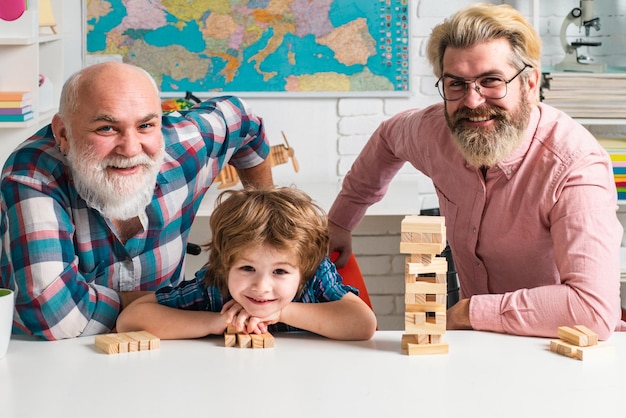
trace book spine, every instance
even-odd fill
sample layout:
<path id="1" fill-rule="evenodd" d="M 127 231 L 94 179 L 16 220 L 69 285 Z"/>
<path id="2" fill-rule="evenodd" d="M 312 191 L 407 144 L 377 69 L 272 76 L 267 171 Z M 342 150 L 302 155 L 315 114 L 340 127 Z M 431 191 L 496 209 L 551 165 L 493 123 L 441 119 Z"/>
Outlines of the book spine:
<path id="1" fill-rule="evenodd" d="M 0 108 L 0 115 L 22 115 L 27 113 L 32 112 L 33 108 L 29 105 L 19 108 Z"/>
<path id="2" fill-rule="evenodd" d="M 29 120 L 33 118 L 33 112 L 28 112 L 28 113 L 21 115 L 0 115 L 0 122 L 23 122 Z"/>
<path id="3" fill-rule="evenodd" d="M 29 100 L 19 101 L 0 101 L 0 108 L 22 108 L 26 106 L 32 106 L 32 100 L 28 99 Z"/>
<path id="4" fill-rule="evenodd" d="M 0 91 L 0 101 L 13 101 L 20 102 L 32 98 L 31 92 L 27 91 Z"/>

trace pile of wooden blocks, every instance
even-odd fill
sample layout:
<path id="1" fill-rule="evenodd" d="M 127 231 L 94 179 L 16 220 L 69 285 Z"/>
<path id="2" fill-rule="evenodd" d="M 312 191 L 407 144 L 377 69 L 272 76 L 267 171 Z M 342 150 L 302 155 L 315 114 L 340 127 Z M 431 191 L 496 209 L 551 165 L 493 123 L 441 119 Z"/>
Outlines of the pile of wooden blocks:
<path id="1" fill-rule="evenodd" d="M 426 354 L 443 354 L 448 353 L 448 345 L 442 338 L 446 330 L 447 268 L 447 260 L 442 257 L 437 257 L 445 248 L 446 237 L 445 228 L 445 222 L 443 216 L 406 216 L 401 223 L 401 234 L 400 253 L 411 255 L 406 258 L 405 269 L 405 332 L 402 337 L 402 352 L 409 355 Z"/>
<path id="2" fill-rule="evenodd" d="M 160 349 L 160 339 L 157 337 L 145 331 L 135 331 L 137 332 L 113 333 L 95 336 L 95 346 L 106 354 L 112 354 L 152 350 Z"/>
<path id="3" fill-rule="evenodd" d="M 577 325 L 573 327 L 564 326 L 558 327 L 558 335 L 559 339 L 550 340 L 550 349 L 551 351 L 565 356 L 582 360 L 606 354 L 606 350 L 598 350 L 601 348 L 612 348 L 608 345 L 598 345 L 598 338 L 597 334 L 586 327 L 581 325 Z"/>
<path id="4" fill-rule="evenodd" d="M 274 338 L 270 333 L 256 334 L 237 333 L 236 329 L 230 325 L 224 335 L 225 348 L 226 347 L 253 348 L 274 348 Z"/>

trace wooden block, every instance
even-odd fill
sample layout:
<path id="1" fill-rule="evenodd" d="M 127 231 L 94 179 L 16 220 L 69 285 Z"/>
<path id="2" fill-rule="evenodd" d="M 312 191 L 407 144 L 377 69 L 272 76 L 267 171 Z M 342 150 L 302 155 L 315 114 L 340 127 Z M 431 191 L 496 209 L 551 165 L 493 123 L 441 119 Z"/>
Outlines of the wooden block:
<path id="1" fill-rule="evenodd" d="M 134 339 L 127 335 L 123 333 L 119 333 L 117 334 L 111 334 L 118 342 L 119 349 L 119 353 L 135 352 L 138 351 L 138 344 Z"/>
<path id="2" fill-rule="evenodd" d="M 575 325 L 574 328 L 575 329 L 580 332 L 584 333 L 588 338 L 589 346 L 595 345 L 598 344 L 598 335 L 594 332 L 585 326 L 581 325 Z"/>
<path id="3" fill-rule="evenodd" d="M 439 324 L 430 322 L 428 317 L 424 324 L 407 324 L 405 321 L 405 332 L 411 334 L 429 334 L 440 335 L 445 334 L 446 330 L 446 323 Z"/>
<path id="4" fill-rule="evenodd" d="M 416 355 L 439 354 L 446 354 L 450 351 L 447 343 L 443 342 L 438 344 L 416 344 L 408 343 L 407 346 L 406 354 L 411 355 Z"/>
<path id="5" fill-rule="evenodd" d="M 440 244 L 443 238 L 441 233 L 425 232 L 401 232 L 401 242 L 408 243 L 435 243 Z"/>
<path id="6" fill-rule="evenodd" d="M 252 340 L 249 334 L 239 333 L 235 335 L 237 335 L 237 346 L 240 348 L 250 348 L 252 345 Z"/>
<path id="7" fill-rule="evenodd" d="M 225 347 L 235 347 L 237 338 L 236 339 L 236 334 L 230 333 L 224 333 L 224 343 Z"/>
<path id="8" fill-rule="evenodd" d="M 422 304 L 427 302 L 425 294 L 421 294 L 405 293 L 405 304 L 407 305 L 418 304 Z"/>
<path id="9" fill-rule="evenodd" d="M 263 336 L 263 347 L 266 348 L 274 348 L 275 344 L 274 337 L 269 333 L 264 333 Z"/>
<path id="10" fill-rule="evenodd" d="M 433 257 L 431 262 L 428 264 L 407 261 L 405 269 L 405 273 L 411 274 L 413 275 L 429 273 L 447 273 L 447 269 L 448 267 L 446 259 L 442 257 Z"/>
<path id="11" fill-rule="evenodd" d="M 430 254 L 410 254 L 406 259 L 407 262 L 416 263 L 425 265 L 425 266 L 430 264 L 432 262 L 436 255 Z"/>
<path id="12" fill-rule="evenodd" d="M 145 351 L 149 350 L 149 340 L 145 339 L 144 335 L 139 332 L 126 332 L 125 335 L 133 340 L 129 346 L 129 351 Z M 133 349 L 132 345 L 136 345 L 137 349 Z"/>
<path id="13" fill-rule="evenodd" d="M 232 325 L 228 325 L 227 328 L 226 333 L 231 334 L 237 334 L 237 329 Z"/>
<path id="14" fill-rule="evenodd" d="M 418 282 L 413 283 L 405 283 L 405 293 L 424 294 L 443 294 L 447 295 L 447 285 L 444 283 L 434 283 Z"/>
<path id="15" fill-rule="evenodd" d="M 562 340 L 574 345 L 583 347 L 589 345 L 589 339 L 588 335 L 582 332 L 570 327 L 566 326 L 558 327 L 558 337 Z"/>
<path id="16" fill-rule="evenodd" d="M 426 313 L 424 312 L 405 312 L 405 327 L 408 323 L 408 325 L 418 324 L 416 325 L 421 325 L 426 323 Z"/>
<path id="17" fill-rule="evenodd" d="M 260 334 L 250 334 L 250 335 L 252 342 L 252 348 L 264 348 L 264 339 L 262 335 Z"/>
<path id="18" fill-rule="evenodd" d="M 403 242 L 413 242 L 413 233 L 411 232 L 401 232 L 400 241 Z"/>
<path id="19" fill-rule="evenodd" d="M 405 304 L 405 312 L 446 312 L 446 303 L 429 302 L 425 302 L 420 304 Z"/>
<path id="20" fill-rule="evenodd" d="M 550 340 L 550 351 L 563 355 L 567 357 L 574 358 L 582 361 L 585 360 L 590 360 L 602 358 L 607 356 L 613 354 L 613 346 L 606 344 L 601 345 L 585 346 L 583 347 L 572 344 L 560 339 Z"/>
<path id="21" fill-rule="evenodd" d="M 440 254 L 445 248 L 445 243 L 410 243 L 400 242 L 400 253 L 407 254 Z"/>
<path id="22" fill-rule="evenodd" d="M 225 347 L 234 347 L 236 346 L 240 348 L 274 348 L 274 337 L 269 333 L 258 334 L 232 333 L 225 332 L 224 337 Z"/>
<path id="23" fill-rule="evenodd" d="M 401 340 L 401 344 L 402 350 L 407 350 L 409 343 L 414 344 L 430 344 L 431 340 L 430 335 L 426 334 L 403 334 Z"/>
<path id="24" fill-rule="evenodd" d="M 95 346 L 102 351 L 107 354 L 115 354 L 119 353 L 119 343 L 117 339 L 111 336 L 114 334 L 105 334 L 101 335 L 96 335 L 95 340 Z"/>
<path id="25" fill-rule="evenodd" d="M 160 339 L 157 337 L 145 331 L 136 331 L 138 332 L 113 333 L 95 336 L 95 346 L 107 354 L 133 352 L 144 350 L 152 350 L 160 348 Z"/>
<path id="26" fill-rule="evenodd" d="M 414 215 L 410 216 L 405 216 L 401 223 L 401 232 L 439 233 L 440 234 L 445 235 L 445 218 L 442 216 L 419 216 Z"/>
<path id="27" fill-rule="evenodd" d="M 550 351 L 569 357 L 576 357 L 577 346 L 568 343 L 562 340 L 558 339 L 554 339 L 550 341 Z"/>
<path id="28" fill-rule="evenodd" d="M 429 334 L 416 334 L 406 333 L 402 335 L 401 342 L 403 351 L 407 349 L 409 343 L 412 344 L 418 344 L 423 345 L 432 343 L 432 336 Z"/>
<path id="29" fill-rule="evenodd" d="M 138 331 L 132 334 L 132 338 L 136 338 L 139 343 L 139 350 L 154 350 L 160 348 L 160 339 L 152 334 L 146 331 Z"/>

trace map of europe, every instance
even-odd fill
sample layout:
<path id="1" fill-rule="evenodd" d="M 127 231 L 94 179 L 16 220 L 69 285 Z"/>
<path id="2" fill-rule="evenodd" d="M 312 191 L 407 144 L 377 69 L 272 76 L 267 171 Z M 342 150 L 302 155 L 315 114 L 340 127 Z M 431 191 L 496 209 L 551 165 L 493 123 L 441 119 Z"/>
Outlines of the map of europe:
<path id="1" fill-rule="evenodd" d="M 119 60 L 141 66 L 154 76 L 162 92 L 229 92 L 348 93 L 379 92 L 384 95 L 393 92 L 409 93 L 408 52 L 408 0 L 87 0 L 87 53 L 92 62 L 107 60 Z"/>

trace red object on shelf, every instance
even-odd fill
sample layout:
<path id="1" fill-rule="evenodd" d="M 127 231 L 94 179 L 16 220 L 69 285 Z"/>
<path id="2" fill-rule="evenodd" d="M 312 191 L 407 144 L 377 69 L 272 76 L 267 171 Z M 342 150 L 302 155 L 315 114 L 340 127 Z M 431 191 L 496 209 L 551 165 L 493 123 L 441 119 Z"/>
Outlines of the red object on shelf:
<path id="1" fill-rule="evenodd" d="M 26 9 L 26 0 L 0 0 L 0 19 L 8 21 L 12 21 L 17 19 L 22 16 L 22 15 Z"/>

